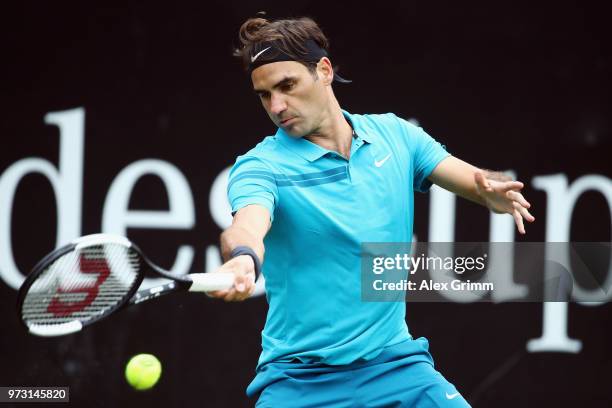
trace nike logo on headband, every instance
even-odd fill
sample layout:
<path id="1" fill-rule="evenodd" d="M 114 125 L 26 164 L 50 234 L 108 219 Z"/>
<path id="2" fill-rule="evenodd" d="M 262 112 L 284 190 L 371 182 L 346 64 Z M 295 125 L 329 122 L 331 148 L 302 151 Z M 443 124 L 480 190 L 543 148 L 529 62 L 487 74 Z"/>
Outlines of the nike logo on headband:
<path id="1" fill-rule="evenodd" d="M 266 51 L 272 47 L 268 47 L 266 48 L 255 55 L 251 57 L 251 63 L 252 63 L 262 54 Z"/>

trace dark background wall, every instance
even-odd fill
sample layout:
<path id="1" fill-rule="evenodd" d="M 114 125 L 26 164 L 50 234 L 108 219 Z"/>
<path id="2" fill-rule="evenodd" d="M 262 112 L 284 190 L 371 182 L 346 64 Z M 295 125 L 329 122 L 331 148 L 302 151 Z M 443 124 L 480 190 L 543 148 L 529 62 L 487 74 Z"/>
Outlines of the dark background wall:
<path id="1" fill-rule="evenodd" d="M 308 15 L 316 19 L 332 41 L 332 60 L 354 84 L 334 86 L 342 107 L 354 113 L 394 112 L 402 117 L 415 119 L 455 155 L 480 167 L 515 171 L 533 205 L 537 221 L 519 241 L 546 241 L 546 227 L 558 222 L 547 210 L 563 201 L 551 202 L 544 191 L 533 186 L 533 178 L 561 174 L 571 183 L 587 175 L 600 175 L 610 195 L 612 136 L 612 58 L 606 9 L 581 2 L 530 3 L 500 2 L 416 2 L 387 0 L 369 3 L 303 1 L 246 3 L 218 1 L 183 4 L 134 2 L 116 7 L 33 1 L 3 13 L 1 28 L 3 43 L 0 89 L 0 178 L 20 159 L 39 157 L 59 166 L 60 128 L 44 123 L 45 114 L 82 108 L 85 116 L 81 216 L 58 221 L 55 193 L 47 179 L 39 174 L 24 175 L 0 225 L 0 232 L 10 230 L 11 253 L 20 272 L 26 274 L 39 258 L 63 242 L 55 242 L 58 223 L 80 221 L 79 235 L 101 231 L 105 199 L 114 179 L 129 165 L 151 157 L 170 163 L 186 177 L 194 206 L 194 223 L 183 228 L 129 228 L 127 232 L 160 266 L 172 267 L 179 245 L 189 245 L 195 252 L 188 272 L 201 272 L 212 259 L 221 227 L 211 214 L 210 190 L 214 180 L 235 158 L 275 130 L 249 87 L 250 82 L 231 55 L 240 23 L 261 9 L 273 17 Z M 0 270 L 0 385 L 70 385 L 73 404 L 98 406 L 146 403 L 152 406 L 249 406 L 243 391 L 254 373 L 267 306 L 262 296 L 240 304 L 227 304 L 196 295 L 172 296 L 131 309 L 81 333 L 64 338 L 44 339 L 28 336 L 19 325 L 15 309 L 16 289 L 7 282 L 7 270 Z M 580 353 L 527 351 L 526 343 L 542 334 L 543 308 L 541 304 L 502 303 L 498 304 L 408 303 L 407 319 L 413 335 L 428 337 L 438 367 L 475 406 L 607 406 L 611 403 L 609 379 L 612 370 L 610 305 L 568 305 L 568 336 L 582 341 Z M 610 207 L 600 190 L 582 193 L 571 215 L 571 241 L 610 241 Z M 157 354 L 165 367 L 160 385 L 145 394 L 130 390 L 122 378 L 126 360 L 139 351 Z M 456 241 L 486 241 L 489 237 L 489 214 L 472 204 L 459 200 L 456 209 Z M 168 193 L 158 177 L 146 174 L 137 182 L 129 201 L 131 209 L 162 210 L 169 208 Z M 415 233 L 426 241 L 430 218 L 427 195 L 417 196 Z"/>

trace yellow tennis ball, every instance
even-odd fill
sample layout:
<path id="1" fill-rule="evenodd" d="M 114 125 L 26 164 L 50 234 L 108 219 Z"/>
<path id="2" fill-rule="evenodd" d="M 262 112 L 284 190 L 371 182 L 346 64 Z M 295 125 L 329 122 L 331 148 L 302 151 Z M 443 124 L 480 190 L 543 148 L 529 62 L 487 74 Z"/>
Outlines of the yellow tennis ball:
<path id="1" fill-rule="evenodd" d="M 154 386 L 158 381 L 161 375 L 162 369 L 160 361 L 153 354 L 139 354 L 132 357 L 127 364 L 125 371 L 125 376 L 128 383 L 137 390 L 147 390 Z"/>

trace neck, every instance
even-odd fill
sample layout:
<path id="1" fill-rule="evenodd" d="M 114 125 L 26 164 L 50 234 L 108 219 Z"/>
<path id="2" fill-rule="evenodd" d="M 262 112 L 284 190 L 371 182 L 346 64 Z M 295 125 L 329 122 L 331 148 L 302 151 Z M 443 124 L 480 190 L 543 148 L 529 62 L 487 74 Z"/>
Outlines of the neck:
<path id="1" fill-rule="evenodd" d="M 352 129 L 342 113 L 340 106 L 335 97 L 331 97 L 329 106 L 324 113 L 325 117 L 317 130 L 304 138 L 328 150 L 337 152 L 347 159 L 350 157 L 350 153 L 352 138 Z"/>

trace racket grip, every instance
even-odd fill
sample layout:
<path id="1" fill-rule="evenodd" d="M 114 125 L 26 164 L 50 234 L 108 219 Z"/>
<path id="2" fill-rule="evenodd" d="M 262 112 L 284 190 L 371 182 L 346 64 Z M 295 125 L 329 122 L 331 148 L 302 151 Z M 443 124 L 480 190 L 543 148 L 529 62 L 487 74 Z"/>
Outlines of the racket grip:
<path id="1" fill-rule="evenodd" d="M 234 273 L 214 272 L 208 273 L 197 273 L 189 275 L 193 283 L 189 289 L 190 292 L 204 292 L 222 290 L 230 289 L 234 283 Z"/>

